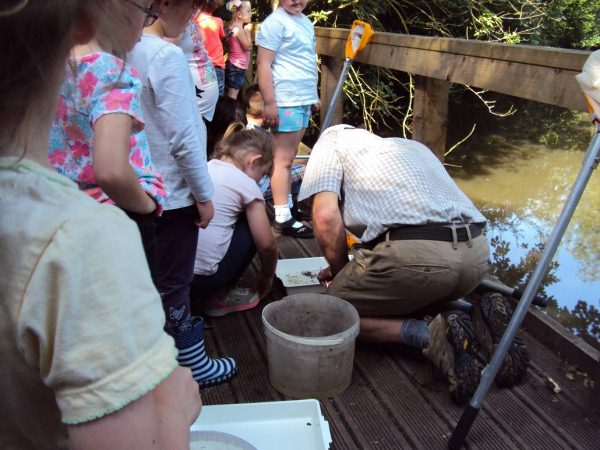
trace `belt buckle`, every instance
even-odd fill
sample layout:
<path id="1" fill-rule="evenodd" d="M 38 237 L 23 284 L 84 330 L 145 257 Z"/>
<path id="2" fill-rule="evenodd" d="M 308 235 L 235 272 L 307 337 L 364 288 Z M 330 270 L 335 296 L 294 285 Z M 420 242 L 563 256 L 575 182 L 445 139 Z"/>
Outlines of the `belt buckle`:
<path id="1" fill-rule="evenodd" d="M 462 219 L 454 218 L 452 220 L 451 218 L 450 225 L 453 226 L 465 226 L 469 225 Z"/>

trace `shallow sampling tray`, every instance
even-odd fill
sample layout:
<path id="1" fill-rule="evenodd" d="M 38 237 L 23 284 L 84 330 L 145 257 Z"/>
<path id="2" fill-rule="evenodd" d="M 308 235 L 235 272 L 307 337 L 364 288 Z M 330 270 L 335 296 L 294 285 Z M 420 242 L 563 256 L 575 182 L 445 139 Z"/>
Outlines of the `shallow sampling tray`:
<path id="1" fill-rule="evenodd" d="M 191 449 L 200 448 L 208 450 L 217 449 L 238 449 L 243 450 L 255 448 L 259 450 L 327 450 L 332 442 L 328 423 L 321 413 L 319 402 L 314 399 L 204 406 L 199 417 L 191 427 Z M 219 436 L 230 436 L 228 444 L 219 442 Z M 209 436 L 200 446 L 200 441 L 204 437 Z M 211 434 L 205 432 L 216 432 Z M 244 445 L 244 441 L 249 445 Z"/>

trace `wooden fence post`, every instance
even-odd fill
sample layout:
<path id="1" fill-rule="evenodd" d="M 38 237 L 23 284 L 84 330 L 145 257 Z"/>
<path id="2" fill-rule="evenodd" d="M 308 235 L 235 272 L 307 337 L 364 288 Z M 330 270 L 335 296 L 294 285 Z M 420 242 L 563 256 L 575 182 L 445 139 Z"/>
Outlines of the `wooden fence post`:
<path id="1" fill-rule="evenodd" d="M 446 141 L 448 118 L 448 107 L 449 85 L 448 81 L 421 76 L 414 75 L 415 82 L 413 116 L 413 131 L 412 138 L 422 143 L 431 149 L 442 162 L 444 161 L 444 155 L 446 148 Z"/>
<path id="2" fill-rule="evenodd" d="M 322 125 L 328 109 L 340 75 L 343 68 L 344 60 L 340 58 L 322 56 L 321 73 L 321 81 L 320 85 L 321 89 L 320 96 L 321 107 L 320 114 L 320 125 Z M 335 106 L 334 112 L 331 121 L 330 125 L 340 124 L 343 120 L 343 90 L 340 98 Z"/>

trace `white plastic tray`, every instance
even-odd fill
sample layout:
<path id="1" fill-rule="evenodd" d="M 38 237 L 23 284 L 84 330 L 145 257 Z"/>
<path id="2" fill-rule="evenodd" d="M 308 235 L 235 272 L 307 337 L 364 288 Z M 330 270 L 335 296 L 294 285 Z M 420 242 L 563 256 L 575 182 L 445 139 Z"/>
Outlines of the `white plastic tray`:
<path id="1" fill-rule="evenodd" d="M 321 413 L 319 402 L 313 399 L 272 402 L 232 404 L 203 406 L 200 416 L 191 427 L 191 431 L 215 431 L 232 434 L 246 441 L 260 450 L 327 450 L 332 442 L 328 423 Z"/>
<path id="2" fill-rule="evenodd" d="M 289 295 L 300 293 L 325 293 L 326 288 L 318 282 L 317 277 L 320 270 L 328 266 L 327 262 L 324 257 L 313 257 L 309 258 L 283 259 L 278 261 L 276 272 L 277 277 L 281 279 Z"/>

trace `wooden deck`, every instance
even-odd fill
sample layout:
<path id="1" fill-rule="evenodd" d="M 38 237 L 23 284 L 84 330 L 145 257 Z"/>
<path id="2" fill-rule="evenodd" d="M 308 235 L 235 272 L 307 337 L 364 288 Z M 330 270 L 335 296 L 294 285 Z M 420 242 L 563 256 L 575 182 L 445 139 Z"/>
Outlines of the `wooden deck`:
<path id="1" fill-rule="evenodd" d="M 449 437 L 463 410 L 450 401 L 445 380 L 434 378 L 430 364 L 420 354 L 398 345 L 357 343 L 352 385 L 340 395 L 320 400 L 322 412 L 329 424 L 333 442 L 330 449 L 411 449 L 416 448 L 439 449 L 446 448 Z M 568 367 L 560 358 L 533 337 L 524 334 L 532 359 L 526 379 L 516 388 L 500 390 L 494 386 L 489 393 L 467 439 L 466 449 L 600 449 L 600 413 L 593 403 L 591 389 L 583 385 L 583 374 L 567 375 Z M 240 373 L 229 383 L 201 390 L 205 405 L 286 400 L 284 396 L 272 388 L 268 380 L 266 343 L 261 321 L 261 312 L 264 305 L 284 295 L 283 286 L 275 286 L 269 298 L 253 310 L 207 320 L 207 348 L 214 354 L 235 357 Z M 297 240 L 281 236 L 278 240 L 281 259 L 321 255 L 314 240 Z M 549 387 L 548 378 L 555 380 L 562 389 L 557 395 Z M 292 444 L 282 443 L 281 449 L 294 448 Z"/>

